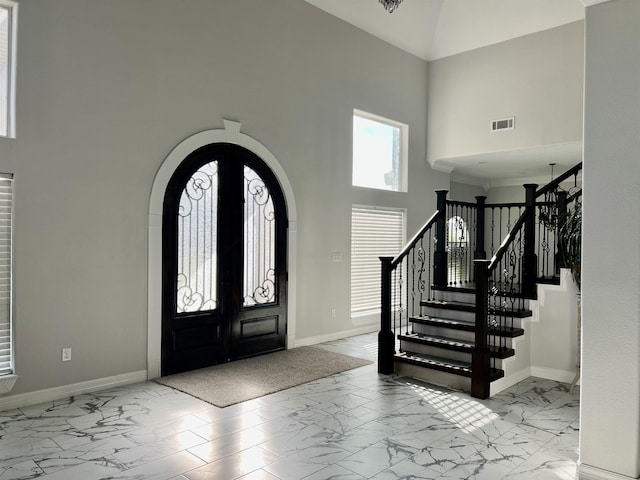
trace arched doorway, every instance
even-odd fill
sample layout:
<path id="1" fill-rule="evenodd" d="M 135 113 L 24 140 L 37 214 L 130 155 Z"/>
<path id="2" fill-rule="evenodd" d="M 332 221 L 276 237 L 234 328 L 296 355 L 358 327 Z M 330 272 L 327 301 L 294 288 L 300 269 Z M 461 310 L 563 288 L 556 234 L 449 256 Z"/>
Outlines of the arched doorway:
<path id="1" fill-rule="evenodd" d="M 189 155 L 175 171 L 167 187 L 163 210 L 163 286 L 162 375 L 199 368 L 286 348 L 286 266 L 287 218 L 284 197 L 275 175 L 261 159 L 245 148 L 229 143 L 217 143 L 202 147 Z"/>
<path id="2" fill-rule="evenodd" d="M 288 283 L 286 315 L 287 319 L 286 346 L 290 348 L 295 347 L 296 324 L 297 233 L 297 211 L 295 197 L 287 175 L 279 162 L 268 148 L 253 138 L 241 132 L 240 123 L 224 119 L 224 128 L 200 132 L 185 139 L 174 148 L 161 165 L 154 179 L 149 204 L 148 228 L 149 236 L 148 270 L 147 375 L 149 379 L 161 376 L 162 300 L 162 263 L 163 241 L 162 237 L 164 196 L 170 181 L 177 169 L 190 154 L 201 148 L 214 143 L 227 143 L 240 146 L 254 154 L 267 165 L 280 184 L 284 197 L 288 219 L 286 263 L 288 272 Z"/>

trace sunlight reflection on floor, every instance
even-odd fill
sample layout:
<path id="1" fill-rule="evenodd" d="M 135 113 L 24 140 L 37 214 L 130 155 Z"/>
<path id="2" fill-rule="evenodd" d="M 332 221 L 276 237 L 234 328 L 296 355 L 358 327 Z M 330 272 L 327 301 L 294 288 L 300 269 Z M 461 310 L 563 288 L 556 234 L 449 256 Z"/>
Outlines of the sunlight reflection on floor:
<path id="1" fill-rule="evenodd" d="M 455 424 L 464 432 L 470 433 L 486 425 L 499 418 L 499 416 L 488 408 L 480 403 L 470 399 L 460 397 L 454 394 L 445 394 L 441 391 L 436 390 L 420 385 L 407 382 L 407 384 L 425 400 L 442 414 L 446 418 Z"/>

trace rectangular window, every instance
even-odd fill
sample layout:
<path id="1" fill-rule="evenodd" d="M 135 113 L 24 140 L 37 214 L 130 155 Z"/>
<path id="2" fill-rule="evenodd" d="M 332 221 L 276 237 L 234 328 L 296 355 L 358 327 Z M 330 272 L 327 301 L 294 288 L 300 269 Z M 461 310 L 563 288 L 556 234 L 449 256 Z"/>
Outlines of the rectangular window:
<path id="1" fill-rule="evenodd" d="M 352 185 L 385 190 L 407 192 L 407 163 L 408 125 L 397 122 L 358 110 L 354 110 L 353 117 L 353 164 Z"/>
<path id="2" fill-rule="evenodd" d="M 14 118 L 15 120 L 15 63 L 17 12 L 18 6 L 16 2 L 9 0 L 0 0 L 0 136 L 11 137 L 15 137 Z"/>
<path id="3" fill-rule="evenodd" d="M 13 373 L 12 323 L 12 232 L 13 202 L 12 179 L 11 175 L 0 174 L 0 376 Z"/>
<path id="4" fill-rule="evenodd" d="M 402 249 L 405 242 L 405 211 L 384 208 L 352 206 L 351 266 L 351 318 L 380 313 L 381 265 L 379 257 L 384 256 L 396 256 Z"/>

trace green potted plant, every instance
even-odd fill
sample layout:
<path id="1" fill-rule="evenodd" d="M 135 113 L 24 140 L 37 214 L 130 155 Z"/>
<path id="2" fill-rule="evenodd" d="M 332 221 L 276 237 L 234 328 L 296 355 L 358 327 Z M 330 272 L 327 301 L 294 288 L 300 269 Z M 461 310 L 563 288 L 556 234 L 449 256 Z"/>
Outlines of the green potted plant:
<path id="1" fill-rule="evenodd" d="M 561 220 L 559 231 L 559 252 L 562 266 L 566 268 L 570 269 L 572 277 L 579 291 L 581 287 L 581 268 L 582 206 L 581 201 L 576 201 L 573 208 L 569 209 Z"/>

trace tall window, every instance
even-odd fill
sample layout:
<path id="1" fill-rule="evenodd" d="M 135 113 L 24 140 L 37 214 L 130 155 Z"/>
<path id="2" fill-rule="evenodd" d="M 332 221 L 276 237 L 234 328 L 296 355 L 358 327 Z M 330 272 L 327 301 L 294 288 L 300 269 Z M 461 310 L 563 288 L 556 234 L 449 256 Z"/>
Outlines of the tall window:
<path id="1" fill-rule="evenodd" d="M 405 211 L 368 207 L 352 206 L 351 266 L 351 318 L 380 313 L 381 265 L 379 257 L 384 256 L 395 256 L 401 251 L 405 242 Z"/>
<path id="2" fill-rule="evenodd" d="M 14 119 L 14 112 L 15 62 L 17 12 L 18 6 L 16 2 L 9 0 L 0 0 L 0 136 L 7 136 L 11 137 L 15 136 Z"/>
<path id="3" fill-rule="evenodd" d="M 408 125 L 403 124 L 358 110 L 354 110 L 353 119 L 353 162 L 352 185 L 356 186 L 395 191 L 407 192 L 407 151 Z"/>
<path id="4" fill-rule="evenodd" d="M 12 325 L 12 216 L 13 212 L 12 205 L 12 179 L 10 175 L 0 174 L 0 376 L 12 374 L 13 370 Z"/>
<path id="5" fill-rule="evenodd" d="M 468 239 L 469 235 L 466 223 L 461 217 L 456 216 L 449 218 L 447 225 L 448 274 L 448 283 L 456 285 L 463 283 L 468 280 L 468 276 L 469 270 L 468 266 L 471 259 L 468 244 Z"/>

